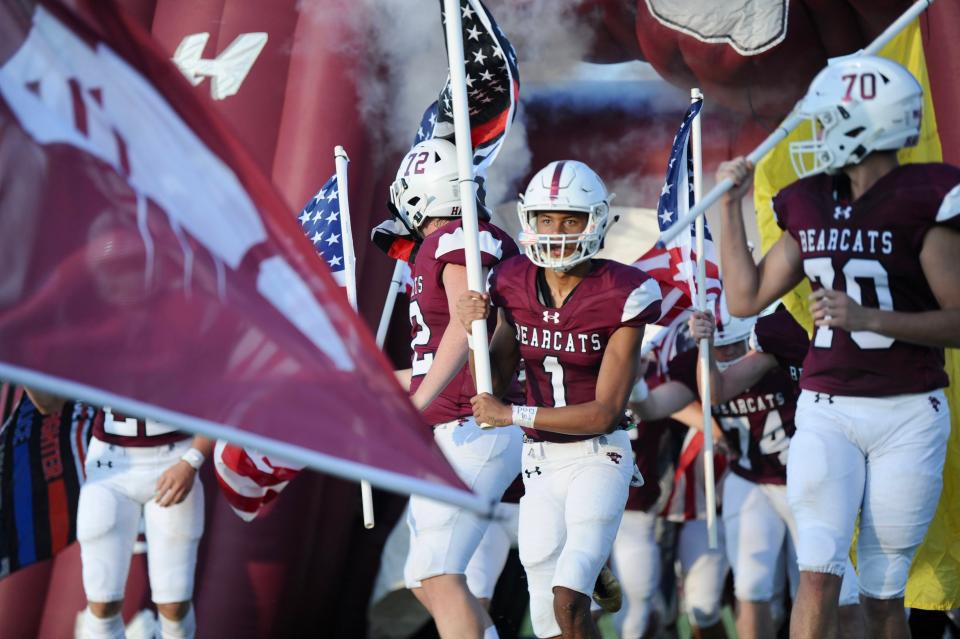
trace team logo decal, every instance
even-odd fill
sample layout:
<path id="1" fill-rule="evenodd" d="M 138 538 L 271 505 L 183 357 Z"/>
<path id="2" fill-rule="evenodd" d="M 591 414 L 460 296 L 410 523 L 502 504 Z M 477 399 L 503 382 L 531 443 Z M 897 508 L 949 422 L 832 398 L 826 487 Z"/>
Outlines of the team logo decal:
<path id="1" fill-rule="evenodd" d="M 928 396 L 928 399 L 934 411 L 939 413 L 941 404 L 940 400 L 936 397 L 932 396 Z"/>
<path id="2" fill-rule="evenodd" d="M 183 38 L 173 55 L 173 61 L 193 85 L 198 85 L 208 76 L 211 80 L 211 95 L 214 100 L 222 100 L 237 93 L 268 40 L 268 34 L 264 32 L 242 33 L 216 58 L 204 59 L 202 55 L 211 34 L 204 32 L 189 35 Z"/>
<path id="3" fill-rule="evenodd" d="M 559 315 L 560 317 L 559 311 L 555 312 L 543 311 L 543 322 L 552 322 L 555 324 L 559 324 Z"/>
<path id="4" fill-rule="evenodd" d="M 622 458 L 622 454 L 615 452 L 608 452 L 607 455 L 614 463 L 619 465 Z"/>

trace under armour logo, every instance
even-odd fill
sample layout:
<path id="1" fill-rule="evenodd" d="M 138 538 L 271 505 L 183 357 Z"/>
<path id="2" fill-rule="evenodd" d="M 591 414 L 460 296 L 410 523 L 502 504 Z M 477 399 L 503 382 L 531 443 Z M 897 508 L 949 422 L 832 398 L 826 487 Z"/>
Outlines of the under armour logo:
<path id="1" fill-rule="evenodd" d="M 615 452 L 608 452 L 607 455 L 615 464 L 619 464 L 622 457 L 623 456 L 619 453 Z"/>
<path id="2" fill-rule="evenodd" d="M 99 468 L 103 466 L 110 468 L 113 466 L 112 461 L 101 462 L 99 459 L 96 463 L 97 467 Z"/>
<path id="3" fill-rule="evenodd" d="M 542 473 L 538 465 L 532 470 L 525 470 L 523 471 L 525 474 L 527 478 L 529 478 L 534 474 L 538 475 L 542 475 Z"/>
<path id="4" fill-rule="evenodd" d="M 548 322 L 552 321 L 555 325 L 559 323 L 559 315 L 560 315 L 558 311 L 552 313 L 548 311 L 543 311 L 543 321 Z"/>
<path id="5" fill-rule="evenodd" d="M 845 206 L 836 205 L 834 215 L 835 220 L 846 219 L 850 219 L 852 210 L 852 206 Z"/>
<path id="6" fill-rule="evenodd" d="M 211 95 L 214 100 L 221 100 L 236 94 L 268 40 L 268 34 L 264 32 L 245 33 L 238 36 L 220 55 L 213 59 L 203 59 L 201 56 L 211 34 L 205 32 L 185 36 L 173 54 L 172 60 L 194 86 L 199 85 L 205 77 L 211 77 Z"/>
<path id="7" fill-rule="evenodd" d="M 814 403 L 820 403 L 821 399 L 824 399 L 827 403 L 832 404 L 834 403 L 833 396 L 826 393 L 822 394 L 818 391 L 815 395 Z"/>
<path id="8" fill-rule="evenodd" d="M 929 396 L 928 399 L 934 411 L 939 413 L 940 409 L 941 403 L 939 399 L 933 396 Z"/>

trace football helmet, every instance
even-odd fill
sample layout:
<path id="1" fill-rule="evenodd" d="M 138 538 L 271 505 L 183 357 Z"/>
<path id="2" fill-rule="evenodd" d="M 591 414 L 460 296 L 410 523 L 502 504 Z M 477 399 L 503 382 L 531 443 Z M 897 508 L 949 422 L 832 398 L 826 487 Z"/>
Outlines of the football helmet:
<path id="1" fill-rule="evenodd" d="M 726 294 L 722 292 L 720 303 L 720 312 L 721 328 L 716 332 L 713 342 L 714 346 L 726 346 L 742 341 L 748 340 L 752 334 L 753 328 L 759 316 L 739 317 L 730 314 L 727 303 Z"/>
<path id="2" fill-rule="evenodd" d="M 564 160 L 552 162 L 538 172 L 530 182 L 518 205 L 518 214 L 521 227 L 519 242 L 528 258 L 538 266 L 564 271 L 595 256 L 600 250 L 610 221 L 609 204 L 614 196 L 608 192 L 603 182 L 591 168 L 579 161 Z M 537 232 L 536 217 L 537 212 L 574 212 L 587 214 L 588 220 L 583 232 L 578 234 L 545 234 Z M 552 251 L 560 249 L 560 255 L 554 258 Z M 572 253 L 567 255 L 567 248 L 574 246 Z"/>
<path id="3" fill-rule="evenodd" d="M 919 136 L 923 98 L 922 87 L 907 69 L 895 62 L 873 55 L 855 55 L 833 60 L 812 82 L 806 95 L 798 105 L 797 112 L 810 122 L 812 139 L 789 143 L 791 161 L 798 176 L 803 177 L 823 172 L 833 173 L 846 166 L 858 163 L 873 151 L 894 150 L 917 144 Z"/>
<path id="4" fill-rule="evenodd" d="M 412 147 L 404 158 L 390 187 L 390 200 L 405 224 L 413 231 L 421 234 L 421 227 L 430 218 L 460 217 L 461 213 L 456 146 L 447 140 L 435 138 L 423 141 Z"/>

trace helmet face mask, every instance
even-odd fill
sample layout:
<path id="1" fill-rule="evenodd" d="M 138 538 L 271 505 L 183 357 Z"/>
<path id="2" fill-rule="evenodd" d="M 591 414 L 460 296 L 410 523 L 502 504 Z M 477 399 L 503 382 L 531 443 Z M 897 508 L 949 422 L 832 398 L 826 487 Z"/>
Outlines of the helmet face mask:
<path id="1" fill-rule="evenodd" d="M 534 176 L 518 205 L 518 215 L 521 226 L 519 242 L 528 258 L 536 265 L 564 272 L 596 255 L 601 248 L 610 221 L 609 204 L 613 197 L 607 190 L 601 179 L 585 164 L 575 161 L 555 161 L 548 165 Z M 586 214 L 586 223 L 582 232 L 574 234 L 538 232 L 537 215 L 543 213 L 565 213 Z"/>
<path id="2" fill-rule="evenodd" d="M 921 85 L 902 65 L 876 56 L 858 55 L 835 60 L 814 79 L 806 95 L 797 107 L 798 114 L 809 122 L 810 137 L 806 140 L 791 142 L 789 146 L 792 165 L 800 178 L 823 172 L 834 173 L 846 166 L 858 163 L 874 151 L 892 151 L 916 144 L 919 137 L 923 97 Z"/>
<path id="3" fill-rule="evenodd" d="M 390 187 L 390 200 L 404 224 L 413 231 L 422 235 L 422 228 L 430 218 L 441 218 L 460 217 L 461 211 L 458 171 L 455 146 L 447 140 L 436 138 L 421 142 L 412 148 L 402 161 L 394 181 Z"/>

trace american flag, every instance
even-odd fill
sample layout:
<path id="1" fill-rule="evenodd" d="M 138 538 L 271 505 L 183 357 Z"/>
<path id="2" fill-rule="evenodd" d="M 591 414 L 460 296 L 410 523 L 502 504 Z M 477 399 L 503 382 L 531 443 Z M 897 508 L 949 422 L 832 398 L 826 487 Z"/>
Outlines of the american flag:
<path id="1" fill-rule="evenodd" d="M 514 49 L 483 3 L 478 0 L 460 0 L 473 158 L 480 200 L 484 199 L 483 174 L 497 156 L 515 115 L 519 96 L 519 73 Z M 439 97 L 424 112 L 414 140 L 414 144 L 437 137 L 453 140 L 454 132 L 451 84 L 449 74 Z M 409 261 L 415 257 L 417 239 L 394 216 L 372 230 L 372 241 L 392 258 Z"/>
<path id="2" fill-rule="evenodd" d="M 334 278 L 340 286 L 345 286 L 344 240 L 340 216 L 339 191 L 335 174 L 303 208 L 298 218 L 302 229 L 308 238 L 313 244 L 321 258 L 326 262 Z"/>
<path id="3" fill-rule="evenodd" d="M 514 49 L 481 0 L 460 0 L 471 134 L 476 173 L 482 173 L 496 157 L 515 115 L 519 91 L 519 72 Z M 415 143 L 434 137 L 444 137 L 452 140 L 454 131 L 451 84 L 449 75 L 437 101 L 424 112 Z M 443 14 L 443 0 L 440 0 L 444 26 L 447 18 Z"/>
<path id="4" fill-rule="evenodd" d="M 696 297 L 696 253 L 695 226 L 691 222 L 689 233 L 681 233 L 665 247 L 656 245 L 640 258 L 634 265 L 651 275 L 660 285 L 662 297 L 662 314 L 658 324 L 669 326 L 694 306 Z M 658 205 L 657 218 L 661 234 L 668 229 L 694 205 L 693 160 L 690 150 L 690 134 L 693 121 L 701 109 L 702 101 L 691 102 L 673 143 L 664 183 Z M 704 219 L 705 277 L 707 306 L 717 312 L 721 287 L 717 256 L 710 232 Z"/>

